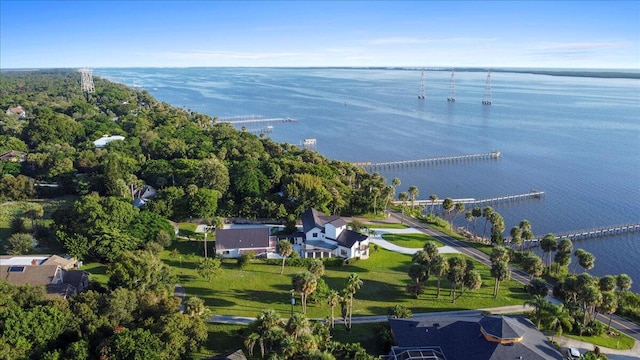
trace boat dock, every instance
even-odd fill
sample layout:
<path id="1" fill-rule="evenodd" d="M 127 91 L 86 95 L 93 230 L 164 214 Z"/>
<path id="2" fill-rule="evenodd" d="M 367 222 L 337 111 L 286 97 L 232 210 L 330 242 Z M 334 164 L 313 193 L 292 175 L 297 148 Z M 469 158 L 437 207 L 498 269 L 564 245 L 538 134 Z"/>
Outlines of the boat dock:
<path id="1" fill-rule="evenodd" d="M 574 242 L 577 240 L 581 240 L 594 238 L 598 238 L 629 233 L 640 231 L 640 222 L 636 223 L 601 227 L 584 230 L 569 232 L 554 234 L 558 241 L 564 239 L 568 239 Z M 544 236 L 538 236 L 530 241 L 529 247 L 537 247 Z"/>
<path id="2" fill-rule="evenodd" d="M 268 118 L 263 118 L 262 116 L 252 115 L 243 115 L 245 116 L 240 116 L 222 117 L 217 119 L 217 122 L 229 123 L 233 125 L 247 125 L 262 124 L 266 125 L 271 124 L 278 123 L 297 122 L 297 120 L 293 118 L 288 117 Z"/>
<path id="3" fill-rule="evenodd" d="M 368 171 L 381 170 L 406 167 L 427 165 L 448 164 L 475 160 L 498 159 L 502 156 L 500 151 L 493 151 L 488 153 L 474 154 L 452 156 L 420 159 L 385 162 L 352 162 L 353 165 L 364 168 Z"/>
<path id="4" fill-rule="evenodd" d="M 469 198 L 453 199 L 453 203 L 463 203 L 470 206 L 486 206 L 502 204 L 534 199 L 540 199 L 545 195 L 544 191 L 533 190 L 527 193 L 510 195 L 490 198 L 482 199 Z M 428 200 L 415 200 L 412 204 L 425 206 L 436 205 L 441 206 L 444 200 L 445 199 L 439 199 L 434 201 L 426 199 Z M 393 201 L 390 203 L 397 205 L 401 204 L 401 201 Z"/>

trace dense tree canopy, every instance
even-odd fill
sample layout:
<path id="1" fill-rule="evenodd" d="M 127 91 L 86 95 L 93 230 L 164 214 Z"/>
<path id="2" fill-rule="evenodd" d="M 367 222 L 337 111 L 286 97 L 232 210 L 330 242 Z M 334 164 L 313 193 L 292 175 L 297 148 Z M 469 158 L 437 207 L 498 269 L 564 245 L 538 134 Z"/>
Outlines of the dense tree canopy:
<path id="1" fill-rule="evenodd" d="M 385 179 L 344 162 L 330 160 L 318 153 L 286 144 L 279 144 L 236 129 L 228 123 L 214 123 L 210 117 L 156 101 L 145 91 L 133 89 L 98 78 L 94 79 L 96 91 L 85 97 L 80 88 L 80 73 L 69 71 L 36 71 L 32 72 L 3 72 L 0 84 L 0 109 L 21 106 L 26 110 L 26 120 L 0 111 L 0 149 L 29 152 L 26 163 L 19 166 L 2 164 L 2 173 L 13 175 L 0 183 L 0 197 L 18 199 L 32 196 L 33 187 L 16 176 L 57 183 L 56 194 L 85 194 L 96 192 L 102 196 L 128 197 L 137 188 L 145 184 L 158 188 L 159 203 L 147 205 L 153 212 L 177 220 L 218 215 L 285 219 L 288 214 L 299 216 L 307 207 L 312 206 L 329 213 L 357 214 L 376 209 L 378 198 L 387 198 L 392 189 L 386 188 Z M 184 197 L 174 195 L 179 189 L 187 193 L 190 185 L 198 186 L 199 192 L 192 200 L 199 203 L 194 206 L 174 201 Z M 125 136 L 125 141 L 114 141 L 99 149 L 92 142 L 105 134 Z"/>

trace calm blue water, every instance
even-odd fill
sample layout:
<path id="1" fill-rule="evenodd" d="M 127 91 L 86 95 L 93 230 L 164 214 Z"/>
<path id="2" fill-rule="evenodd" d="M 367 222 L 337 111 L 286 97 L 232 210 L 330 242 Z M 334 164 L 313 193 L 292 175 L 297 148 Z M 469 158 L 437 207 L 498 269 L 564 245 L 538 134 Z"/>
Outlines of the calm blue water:
<path id="1" fill-rule="evenodd" d="M 420 83 L 420 72 L 400 70 L 224 68 L 157 69 L 95 69 L 96 75 L 131 86 L 135 85 L 146 89 L 159 100 L 214 116 L 260 115 L 266 117 L 294 117 L 298 123 L 276 124 L 270 137 L 276 141 L 297 144 L 305 138 L 317 138 L 317 151 L 331 158 L 352 161 L 387 161 L 501 151 L 504 157 L 496 161 L 481 161 L 381 172 L 389 181 L 398 176 L 403 183 L 397 191 L 405 191 L 411 185 L 417 186 L 423 199 L 434 193 L 440 198 L 483 198 L 527 192 L 532 189 L 545 190 L 544 200 L 494 207 L 504 216 L 507 231 L 524 219 L 530 220 L 536 235 L 640 221 L 640 80 L 583 78 L 507 73 L 492 73 L 493 106 L 482 106 L 487 74 L 475 72 L 456 72 L 456 103 L 447 103 L 450 72 L 425 71 L 426 100 L 417 100 Z M 634 291 L 640 291 L 640 234 L 605 239 L 580 241 L 573 245 L 596 254 L 596 266 L 590 273 L 597 275 L 627 273 L 634 279 Z"/>

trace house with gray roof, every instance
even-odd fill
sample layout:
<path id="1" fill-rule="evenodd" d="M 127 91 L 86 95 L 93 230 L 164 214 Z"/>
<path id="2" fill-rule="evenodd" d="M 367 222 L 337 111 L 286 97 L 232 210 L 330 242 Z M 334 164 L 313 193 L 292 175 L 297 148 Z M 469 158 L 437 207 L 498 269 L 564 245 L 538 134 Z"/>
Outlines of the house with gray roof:
<path id="1" fill-rule="evenodd" d="M 563 359 L 562 354 L 556 350 L 543 334 L 524 316 L 509 316 L 495 315 L 483 316 L 477 313 L 457 316 L 439 316 L 411 319 L 390 319 L 389 323 L 395 344 L 385 359 L 399 360 L 416 359 L 449 360 L 465 359 L 484 360 L 510 360 L 519 359 L 536 360 Z"/>
<path id="2" fill-rule="evenodd" d="M 258 228 L 240 228 L 220 229 L 216 230 L 216 238 L 215 242 L 216 254 L 221 257 L 230 258 L 237 258 L 250 251 L 259 256 L 269 257 L 269 254 L 275 253 L 277 242 L 277 237 L 270 235 L 270 231 L 268 227 L 262 227 Z"/>
<path id="3" fill-rule="evenodd" d="M 366 259 L 369 255 L 369 236 L 348 229 L 346 221 L 338 215 L 327 215 L 312 208 L 308 208 L 302 215 L 302 230 L 294 234 L 277 236 L 271 235 L 269 227 L 233 228 L 216 230 L 216 253 L 223 257 L 237 258 L 244 253 L 251 251 L 257 255 L 269 258 L 277 258 L 276 247 L 279 240 L 285 239 L 291 242 L 295 251 L 303 258 L 329 258 L 333 257 L 348 258 L 358 258 Z"/>
<path id="4" fill-rule="evenodd" d="M 303 213 L 301 218 L 304 236 L 301 252 L 301 256 L 307 258 L 341 257 L 344 258 L 360 258 L 365 259 L 369 257 L 369 240 L 368 236 L 347 228 L 347 224 L 345 220 L 339 216 L 335 215 L 327 215 L 310 207 Z"/>
<path id="5" fill-rule="evenodd" d="M 89 284 L 88 273 L 84 271 L 72 269 L 76 263 L 75 259 L 68 259 L 55 255 L 48 256 L 36 255 L 34 256 L 4 256 L 0 257 L 0 280 L 5 281 L 13 285 L 21 285 L 44 286 L 48 297 L 58 297 L 67 298 L 87 289 Z"/>

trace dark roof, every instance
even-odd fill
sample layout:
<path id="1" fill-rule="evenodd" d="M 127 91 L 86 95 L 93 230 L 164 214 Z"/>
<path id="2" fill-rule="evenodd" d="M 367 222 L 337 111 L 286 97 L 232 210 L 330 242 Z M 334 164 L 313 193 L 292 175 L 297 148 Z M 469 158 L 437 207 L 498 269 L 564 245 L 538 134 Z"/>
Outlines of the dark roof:
<path id="1" fill-rule="evenodd" d="M 83 284 L 86 279 L 87 283 L 89 274 L 87 272 L 80 270 L 67 270 L 64 275 L 63 283 L 71 285 L 78 289 L 83 288 Z"/>
<path id="2" fill-rule="evenodd" d="M 270 235 L 269 228 L 264 228 L 229 229 L 222 229 L 216 230 L 216 250 L 247 248 L 269 248 L 269 239 Z"/>
<path id="3" fill-rule="evenodd" d="M 207 358 L 204 360 L 247 360 L 247 359 L 242 350 L 238 349 L 236 351 L 222 355 L 214 356 L 216 357 Z"/>
<path id="4" fill-rule="evenodd" d="M 8 271 L 15 266 L 9 265 L 0 265 L 0 278 L 14 285 L 24 285 L 26 284 L 34 286 L 51 284 L 57 271 L 64 271 L 57 265 L 38 265 L 30 266 L 32 265 L 21 266 L 23 271 Z"/>
<path id="5" fill-rule="evenodd" d="M 527 331 L 515 318 L 497 315 L 495 316 L 485 316 L 479 323 L 486 333 L 496 338 L 503 339 L 516 339 L 522 337 Z"/>
<path id="6" fill-rule="evenodd" d="M 523 338 L 520 342 L 504 345 L 497 342 L 488 341 L 480 331 L 481 314 L 464 316 L 429 317 L 428 319 L 390 319 L 389 323 L 398 347 L 403 348 L 437 347 L 441 348 L 447 360 L 465 359 L 486 360 L 518 359 L 521 355 L 523 359 L 537 359 L 541 360 L 552 359 L 562 359 L 562 354 L 553 348 L 544 335 L 535 328 L 524 316 L 513 316 L 513 322 L 524 330 Z"/>
<path id="7" fill-rule="evenodd" d="M 366 240 L 369 236 L 347 229 L 341 232 L 336 240 L 341 246 L 349 248 L 353 247 L 357 242 Z"/>
<path id="8" fill-rule="evenodd" d="M 305 233 L 314 228 L 324 229 L 325 225 L 329 223 L 336 227 L 340 227 L 346 225 L 346 223 L 340 216 L 336 215 L 327 215 L 323 213 L 312 208 L 308 208 L 302 215 L 301 218 L 303 226 L 303 230 Z"/>
<path id="9" fill-rule="evenodd" d="M 45 286 L 46 295 L 53 298 L 58 297 L 67 298 L 76 294 L 78 290 L 73 286 L 69 284 L 62 284 L 49 284 Z"/>

